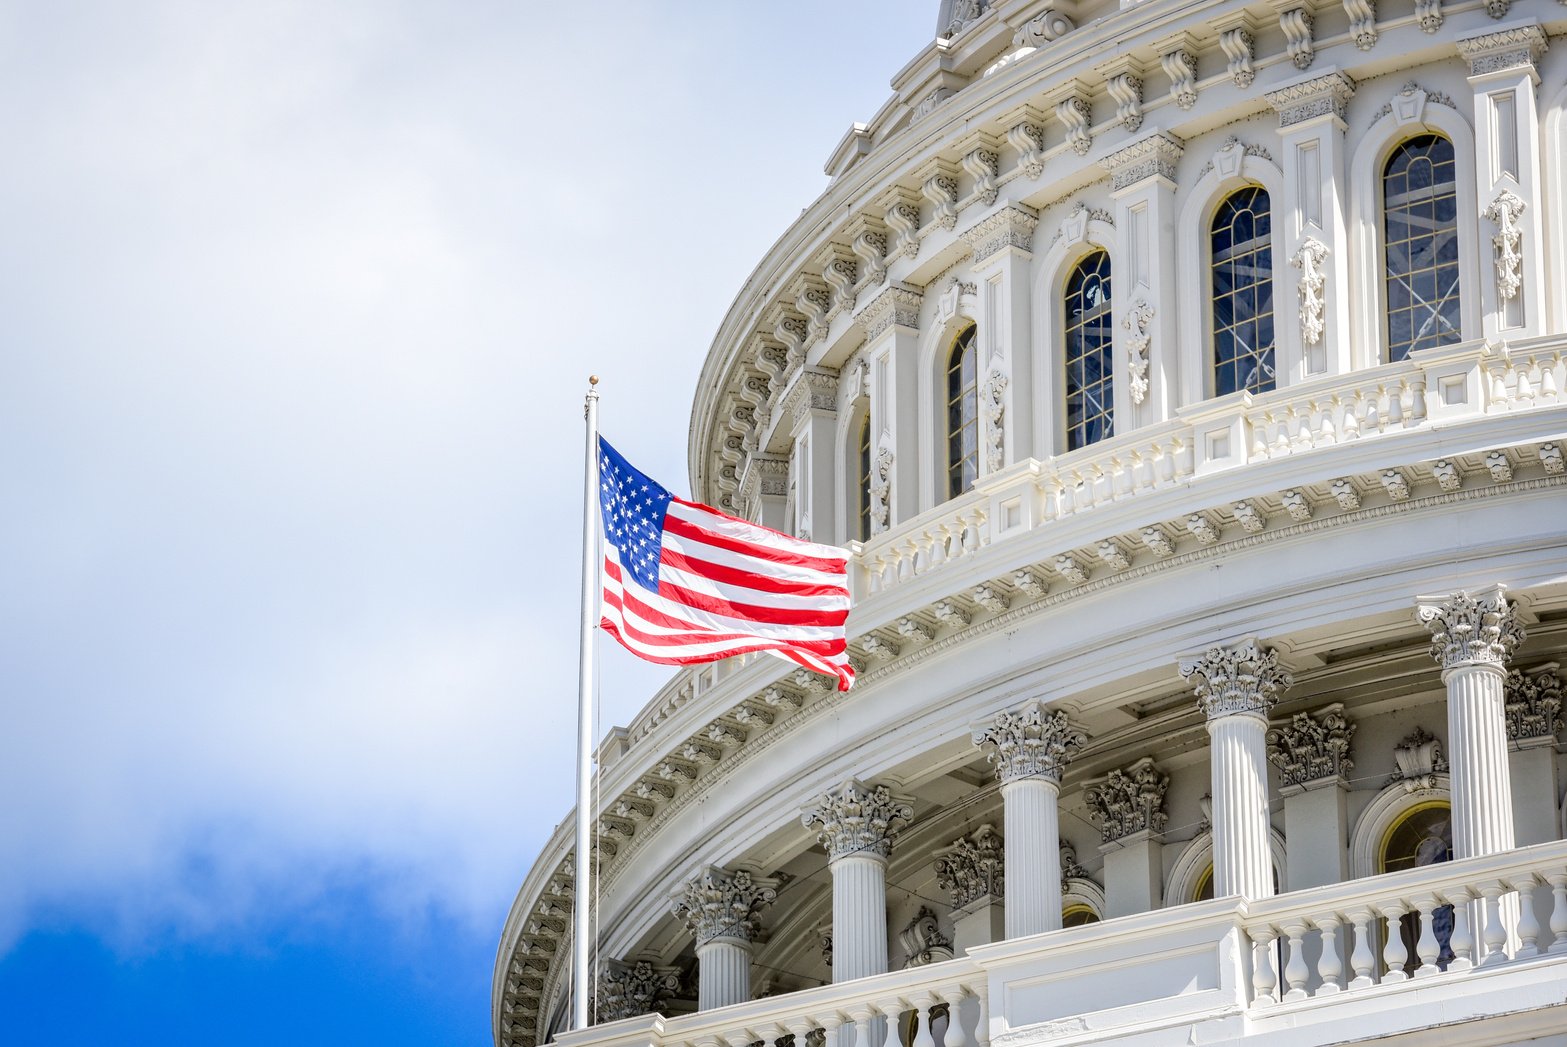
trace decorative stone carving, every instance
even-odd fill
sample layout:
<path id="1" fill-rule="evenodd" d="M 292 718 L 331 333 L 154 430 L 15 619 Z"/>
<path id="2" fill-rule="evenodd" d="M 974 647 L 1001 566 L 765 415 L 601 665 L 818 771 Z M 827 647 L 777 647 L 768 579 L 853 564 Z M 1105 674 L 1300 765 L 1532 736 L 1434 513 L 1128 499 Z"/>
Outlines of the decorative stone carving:
<path id="1" fill-rule="evenodd" d="M 904 969 L 919 967 L 952 959 L 954 952 L 951 941 L 940 932 L 935 911 L 922 906 L 914 918 L 899 935 L 899 941 L 907 957 Z"/>
<path id="2" fill-rule="evenodd" d="M 1161 177 L 1173 182 L 1177 162 L 1184 153 L 1184 144 L 1178 137 L 1162 132 L 1156 132 L 1109 155 L 1101 161 L 1101 166 L 1112 173 L 1112 188 L 1117 191 L 1127 188 L 1151 177 Z"/>
<path id="3" fill-rule="evenodd" d="M 922 177 L 921 192 L 932 205 L 931 224 L 950 231 L 955 228 L 957 215 L 956 206 L 958 198 L 958 182 L 955 168 L 946 161 L 939 159 L 928 164 Z"/>
<path id="4" fill-rule="evenodd" d="M 1439 459 L 1432 464 L 1433 475 L 1441 489 L 1448 492 L 1455 491 L 1461 487 L 1462 477 L 1460 472 L 1453 462 L 1447 459 Z"/>
<path id="5" fill-rule="evenodd" d="M 1010 204 L 962 232 L 961 237 L 972 248 L 974 265 L 978 265 L 998 253 L 1009 248 L 1030 252 L 1038 220 L 1036 212 L 1016 204 Z"/>
<path id="6" fill-rule="evenodd" d="M 1111 570 L 1119 572 L 1129 569 L 1131 565 L 1130 560 L 1122 546 L 1115 539 L 1106 539 L 1098 542 L 1097 549 L 1100 558 Z"/>
<path id="7" fill-rule="evenodd" d="M 1187 517 L 1187 525 L 1188 529 L 1201 545 L 1211 545 L 1216 543 L 1220 536 L 1218 531 L 1206 515 L 1199 513 L 1193 513 Z"/>
<path id="8" fill-rule="evenodd" d="M 1267 92 L 1265 96 L 1269 103 L 1278 113 L 1281 129 L 1329 114 L 1343 121 L 1348 102 L 1355 92 L 1355 81 L 1345 73 L 1335 71 L 1326 75 L 1290 85 L 1278 90 Z"/>
<path id="9" fill-rule="evenodd" d="M 1135 299 L 1123 321 L 1123 327 L 1130 333 L 1127 342 L 1129 391 L 1134 404 L 1140 405 L 1145 402 L 1150 386 L 1148 375 L 1151 338 L 1151 326 L 1154 315 L 1154 307 L 1145 299 L 1140 297 Z"/>
<path id="10" fill-rule="evenodd" d="M 967 151 L 962 158 L 962 166 L 975 180 L 974 195 L 985 206 L 994 205 L 998 195 L 996 180 L 999 173 L 999 155 L 996 142 L 988 136 L 983 136 L 975 147 Z"/>
<path id="11" fill-rule="evenodd" d="M 1305 71 L 1313 63 L 1315 56 L 1313 41 L 1314 16 L 1305 6 L 1280 11 L 1279 16 L 1280 27 L 1285 37 L 1287 51 L 1295 68 Z"/>
<path id="12" fill-rule="evenodd" d="M 1234 503 L 1232 507 L 1236 520 L 1249 535 L 1259 533 L 1265 528 L 1265 521 L 1262 515 L 1251 502 L 1243 500 Z"/>
<path id="13" fill-rule="evenodd" d="M 867 343 L 873 340 L 895 325 L 910 331 L 918 330 L 919 311 L 923 296 L 920 292 L 898 285 L 885 286 L 857 315 L 857 320 L 865 330 Z"/>
<path id="14" fill-rule="evenodd" d="M 1037 49 L 1071 31 L 1076 27 L 1070 18 L 1061 12 L 1052 9 L 1048 9 L 1026 22 L 1016 32 L 1013 39 L 1013 45 L 1020 48 Z"/>
<path id="15" fill-rule="evenodd" d="M 1122 71 L 1106 78 L 1106 91 L 1117 104 L 1117 122 L 1129 132 L 1134 133 L 1139 130 L 1143 123 L 1142 100 L 1143 81 L 1141 77 L 1130 71 Z"/>
<path id="16" fill-rule="evenodd" d="M 875 633 L 868 633 L 858 640 L 867 657 L 878 663 L 885 663 L 897 657 L 901 651 L 901 646 Z"/>
<path id="17" fill-rule="evenodd" d="M 950 892 L 953 908 L 959 908 L 987 895 L 1000 898 L 1004 896 L 1004 844 L 992 825 L 984 824 L 968 836 L 960 837 L 936 853 L 934 865 L 938 887 Z"/>
<path id="18" fill-rule="evenodd" d="M 1056 557 L 1053 565 L 1066 581 L 1073 585 L 1082 585 L 1088 581 L 1088 573 L 1074 553 L 1063 553 Z"/>
<path id="19" fill-rule="evenodd" d="M 1044 158 L 1044 132 L 1037 120 L 1030 118 L 1021 121 L 1011 126 L 1006 133 L 1008 144 L 1019 153 L 1019 165 L 1027 179 L 1038 179 L 1043 174 Z"/>
<path id="20" fill-rule="evenodd" d="M 1244 89 L 1250 87 L 1256 77 L 1253 65 L 1253 53 L 1254 39 L 1250 30 L 1244 27 L 1233 27 L 1221 32 L 1219 38 L 1220 47 L 1228 59 L 1228 72 L 1236 86 Z"/>
<path id="21" fill-rule="evenodd" d="M 1507 733 L 1509 742 L 1554 741 L 1565 726 L 1561 717 L 1563 684 L 1556 671 L 1557 663 L 1549 663 L 1526 672 L 1510 670 L 1505 685 L 1505 706 Z"/>
<path id="22" fill-rule="evenodd" d="M 1298 489 L 1289 489 L 1280 493 L 1281 504 L 1293 520 L 1303 522 L 1309 520 L 1312 515 L 1312 508 L 1310 503 L 1302 492 Z"/>
<path id="23" fill-rule="evenodd" d="M 1555 443 L 1545 443 L 1538 446 L 1538 457 L 1542 467 L 1547 475 L 1562 475 L 1567 469 L 1567 465 L 1561 447 Z"/>
<path id="24" fill-rule="evenodd" d="M 969 25 L 978 20 L 985 7 L 981 0 L 952 0 L 950 20 L 942 32 L 944 36 L 949 39 L 957 36 Z"/>
<path id="25" fill-rule="evenodd" d="M 1182 659 L 1179 664 L 1179 673 L 1194 686 L 1199 706 L 1209 719 L 1238 714 L 1265 716 L 1282 692 L 1293 683 L 1291 674 L 1279 665 L 1275 650 L 1261 646 L 1253 637 L 1229 647 L 1212 647 L 1199 656 Z"/>
<path id="26" fill-rule="evenodd" d="M 1333 481 L 1330 487 L 1330 491 L 1342 510 L 1351 511 L 1359 509 L 1361 504 L 1359 493 L 1353 482 L 1347 478 L 1340 478 Z"/>
<path id="27" fill-rule="evenodd" d="M 1142 536 L 1145 545 L 1157 556 L 1162 558 L 1174 555 L 1174 546 L 1168 534 L 1163 528 L 1156 526 L 1150 526 L 1143 529 Z"/>
<path id="28" fill-rule="evenodd" d="M 673 913 L 693 934 L 699 946 L 718 938 L 730 938 L 745 942 L 752 942 L 760 928 L 759 909 L 775 900 L 777 880 L 757 878 L 744 869 L 731 872 L 711 865 L 688 882 L 673 907 Z"/>
<path id="29" fill-rule="evenodd" d="M 886 785 L 870 785 L 850 778 L 835 789 L 825 794 L 819 804 L 802 812 L 801 821 L 806 828 L 820 826 L 818 838 L 832 861 L 857 854 L 870 854 L 885 860 L 889 855 L 896 830 L 913 818 L 913 807 L 904 797 L 894 796 Z"/>
<path id="30" fill-rule="evenodd" d="M 1328 246 L 1316 238 L 1307 236 L 1291 260 L 1292 267 L 1302 270 L 1298 288 L 1301 334 L 1306 345 L 1315 345 L 1321 342 L 1325 326 L 1324 314 L 1325 310 L 1325 274 L 1323 266 L 1329 252 Z"/>
<path id="31" fill-rule="evenodd" d="M 1441 0 L 1415 0 L 1415 12 L 1418 23 L 1421 29 L 1428 34 L 1436 32 L 1442 25 L 1445 19 L 1441 9 Z"/>
<path id="32" fill-rule="evenodd" d="M 1394 749 L 1396 769 L 1390 779 L 1391 782 L 1402 782 L 1406 791 L 1410 793 L 1428 791 L 1436 787 L 1435 775 L 1448 771 L 1448 765 L 1443 753 L 1441 742 L 1429 734 L 1420 726 L 1415 731 L 1400 742 Z"/>
<path id="33" fill-rule="evenodd" d="M 1357 726 L 1344 715 L 1342 703 L 1336 703 L 1310 713 L 1302 712 L 1294 715 L 1288 723 L 1269 730 L 1266 736 L 1268 760 L 1279 768 L 1284 787 L 1305 786 L 1310 783 L 1345 778 L 1354 765 L 1350 755 L 1350 743 Z"/>
<path id="34" fill-rule="evenodd" d="M 1100 828 L 1102 842 L 1111 843 L 1140 832 L 1163 832 L 1168 820 L 1163 808 L 1169 779 L 1155 768 L 1151 758 L 1146 757 L 1124 770 L 1112 770 L 1104 781 L 1085 790 L 1090 820 Z"/>
<path id="35" fill-rule="evenodd" d="M 1047 591 L 1047 585 L 1032 568 L 1022 568 L 1013 572 L 1012 579 L 1013 586 L 1028 598 L 1037 599 L 1043 597 Z"/>
<path id="36" fill-rule="evenodd" d="M 1190 110 L 1196 103 L 1198 97 L 1197 78 L 1197 63 L 1193 49 L 1183 47 L 1161 55 L 1160 61 L 1162 69 L 1171 82 L 1169 90 L 1170 96 L 1180 110 Z"/>
<path id="37" fill-rule="evenodd" d="M 1507 602 L 1503 586 L 1495 586 L 1472 596 L 1463 590 L 1446 597 L 1423 597 L 1418 602 L 1417 617 L 1434 635 L 1430 653 L 1445 671 L 1468 665 L 1491 665 L 1504 668 L 1513 651 L 1525 638 L 1525 632 L 1517 619 L 1514 606 Z"/>
<path id="38" fill-rule="evenodd" d="M 1511 461 L 1506 452 L 1501 450 L 1495 450 L 1487 453 L 1485 460 L 1486 466 L 1494 482 L 1501 483 L 1511 482 L 1513 475 Z"/>
<path id="39" fill-rule="evenodd" d="M 1485 216 L 1498 228 L 1492 239 L 1495 252 L 1495 265 L 1499 298 L 1506 300 L 1516 298 L 1521 287 L 1522 229 L 1518 222 L 1525 208 L 1524 200 L 1504 188 L 1485 211 Z"/>
<path id="40" fill-rule="evenodd" d="M 1381 474 L 1380 481 L 1389 498 L 1394 502 L 1406 500 L 1410 497 L 1410 490 L 1408 482 L 1403 473 L 1395 469 L 1388 469 Z"/>
<path id="41" fill-rule="evenodd" d="M 1092 136 L 1090 130 L 1091 113 L 1087 102 L 1076 93 L 1057 101 L 1055 108 L 1056 118 L 1065 130 L 1067 142 L 1079 156 L 1086 155 L 1092 144 Z"/>
<path id="42" fill-rule="evenodd" d="M 1059 842 L 1059 861 L 1061 872 L 1061 877 L 1064 891 L 1068 880 L 1073 879 L 1089 879 L 1088 870 L 1078 862 L 1075 848 L 1070 843 L 1063 840 Z"/>
<path id="43" fill-rule="evenodd" d="M 1010 608 L 1010 598 L 1003 590 L 992 584 L 987 583 L 976 586 L 971 596 L 977 605 L 994 614 L 998 614 Z"/>
<path id="44" fill-rule="evenodd" d="M 921 224 L 919 205 L 920 194 L 901 186 L 895 186 L 881 197 L 886 225 L 894 232 L 896 238 L 889 250 L 889 256 L 896 254 L 908 259 L 916 258 L 920 247 L 919 232 Z"/>
<path id="45" fill-rule="evenodd" d="M 1086 734 L 1072 725 L 1064 710 L 1051 710 L 1036 700 L 1017 709 L 1001 712 L 987 725 L 973 730 L 973 744 L 987 750 L 987 758 L 996 768 L 998 778 L 1004 783 L 1035 777 L 1045 778 L 1059 784 L 1066 767 L 1075 753 L 1087 742 Z"/>
<path id="46" fill-rule="evenodd" d="M 932 611 L 936 618 L 945 625 L 955 628 L 960 628 L 970 624 L 971 618 L 968 612 L 951 600 L 942 600 L 935 604 Z"/>
<path id="47" fill-rule="evenodd" d="M 998 472 L 1004 465 L 1005 450 L 1004 446 L 1005 434 L 1004 424 L 1006 405 L 1005 395 L 1008 383 L 1007 374 L 995 369 L 988 376 L 981 390 L 980 405 L 984 431 L 984 441 L 987 473 Z"/>
<path id="48" fill-rule="evenodd" d="M 889 248 L 885 227 L 882 222 L 867 215 L 858 215 L 850 225 L 851 248 L 859 263 L 858 267 L 861 275 L 860 287 L 873 287 L 884 283 L 888 277 L 885 261 Z"/>
<path id="49" fill-rule="evenodd" d="M 870 514 L 870 529 L 873 536 L 889 529 L 890 497 L 894 459 L 893 453 L 889 447 L 880 447 L 872 464 L 869 488 Z"/>
<path id="50" fill-rule="evenodd" d="M 610 1022 L 645 1014 L 662 1013 L 667 998 L 677 993 L 680 988 L 679 971 L 670 967 L 657 967 L 645 960 L 631 964 L 609 961 L 601 965 L 595 993 L 595 1023 Z"/>
<path id="51" fill-rule="evenodd" d="M 1358 49 L 1368 51 L 1374 47 L 1377 41 L 1376 16 L 1375 0 L 1343 0 L 1343 5 L 1350 21 L 1349 31 Z"/>
<path id="52" fill-rule="evenodd" d="M 898 622 L 898 631 L 900 635 L 915 642 L 928 643 L 934 639 L 934 633 L 929 626 L 920 620 L 906 615 Z"/>
<path id="53" fill-rule="evenodd" d="M 1457 44 L 1459 52 L 1470 64 L 1471 76 L 1478 76 L 1506 69 L 1535 67 L 1539 56 L 1547 47 L 1547 39 L 1543 30 L 1537 23 L 1516 26 L 1493 33 L 1458 40 Z"/>

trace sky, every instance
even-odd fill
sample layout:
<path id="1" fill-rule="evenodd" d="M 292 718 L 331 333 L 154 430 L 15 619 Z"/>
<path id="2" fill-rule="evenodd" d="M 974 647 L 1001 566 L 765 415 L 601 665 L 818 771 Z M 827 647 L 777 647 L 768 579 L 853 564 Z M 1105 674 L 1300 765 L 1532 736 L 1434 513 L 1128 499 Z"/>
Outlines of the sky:
<path id="1" fill-rule="evenodd" d="M 697 370 L 728 305 L 764 252 L 827 183 L 820 167 L 849 124 L 876 112 L 894 74 L 933 34 L 936 4 L 894 0 L 703 3 L 84 2 L 0 3 L 0 707 L 0 1044 L 488 1044 L 490 974 L 501 924 L 525 872 L 572 800 L 583 389 L 590 370 L 603 376 L 602 428 L 638 467 L 687 494 L 686 431 Z M 668 673 L 602 646 L 603 728 L 630 720 Z"/>

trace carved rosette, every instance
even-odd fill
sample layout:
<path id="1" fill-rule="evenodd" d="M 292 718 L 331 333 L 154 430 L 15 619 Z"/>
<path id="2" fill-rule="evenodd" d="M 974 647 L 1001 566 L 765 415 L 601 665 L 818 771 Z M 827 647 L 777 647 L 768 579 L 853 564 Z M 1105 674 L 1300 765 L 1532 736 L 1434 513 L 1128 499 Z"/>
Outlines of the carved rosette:
<path id="1" fill-rule="evenodd" d="M 1283 691 L 1293 683 L 1291 674 L 1278 664 L 1276 652 L 1262 646 L 1253 638 L 1230 647 L 1214 647 L 1195 657 L 1181 660 L 1178 671 L 1193 684 L 1200 708 L 1210 720 L 1229 715 L 1252 715 L 1264 717 Z"/>
<path id="2" fill-rule="evenodd" d="M 988 748 L 988 759 L 996 766 L 998 778 L 1004 783 L 1037 777 L 1045 778 L 1059 784 L 1070 760 L 1087 741 L 1085 733 L 1072 726 L 1065 712 L 1060 710 L 1051 711 L 1039 702 L 1031 702 L 1018 709 L 1002 712 L 986 726 L 972 732 L 975 746 Z"/>
<path id="3" fill-rule="evenodd" d="M 689 881 L 673 907 L 673 914 L 692 931 L 698 947 L 721 937 L 750 943 L 760 929 L 759 910 L 776 898 L 777 880 L 756 878 L 746 870 L 731 872 L 711 865 Z"/>
<path id="4" fill-rule="evenodd" d="M 965 906 L 987 895 L 1004 897 L 1004 843 L 992 825 L 981 825 L 972 835 L 959 838 L 936 853 L 934 865 L 938 886 L 950 893 L 954 909 Z"/>
<path id="5" fill-rule="evenodd" d="M 1311 783 L 1336 780 L 1346 776 L 1354 765 L 1349 755 L 1351 740 L 1357 726 L 1344 715 L 1342 705 L 1335 704 L 1309 714 L 1304 712 L 1295 714 L 1288 723 L 1269 730 L 1266 736 L 1268 760 L 1280 769 L 1284 787 L 1305 786 Z"/>
<path id="6" fill-rule="evenodd" d="M 897 829 L 913 818 L 913 808 L 905 798 L 894 796 L 886 785 L 871 786 L 855 779 L 849 779 L 836 789 L 825 794 L 819 804 L 804 811 L 800 819 L 805 827 L 819 826 L 819 841 L 827 851 L 830 861 L 858 854 L 869 854 L 884 860 L 890 855 L 891 845 Z"/>
<path id="7" fill-rule="evenodd" d="M 1554 741 L 1565 726 L 1560 715 L 1562 707 L 1562 682 L 1556 671 L 1557 666 L 1553 663 L 1524 673 L 1517 670 L 1509 672 L 1505 686 L 1505 708 L 1507 735 L 1510 742 Z"/>
<path id="8" fill-rule="evenodd" d="M 631 964 L 607 960 L 601 967 L 595 993 L 595 1023 L 611 1022 L 646 1014 L 663 1012 L 667 998 L 676 994 L 680 987 L 679 972 L 673 968 L 656 966 L 646 960 Z"/>
<path id="9" fill-rule="evenodd" d="M 1167 816 L 1163 809 L 1169 778 L 1154 767 L 1152 759 L 1145 757 L 1129 768 L 1111 771 L 1103 782 L 1084 790 L 1090 820 L 1100 828 L 1103 842 L 1111 843 L 1140 832 L 1161 833 L 1167 824 Z"/>
<path id="10" fill-rule="evenodd" d="M 1525 639 L 1525 632 L 1517 620 L 1514 606 L 1506 601 L 1503 586 L 1494 586 L 1473 596 L 1462 590 L 1449 596 L 1421 598 L 1418 602 L 1417 613 L 1419 619 L 1431 631 L 1433 638 L 1430 653 L 1445 671 L 1468 666 L 1484 665 L 1504 669 L 1515 648 Z"/>

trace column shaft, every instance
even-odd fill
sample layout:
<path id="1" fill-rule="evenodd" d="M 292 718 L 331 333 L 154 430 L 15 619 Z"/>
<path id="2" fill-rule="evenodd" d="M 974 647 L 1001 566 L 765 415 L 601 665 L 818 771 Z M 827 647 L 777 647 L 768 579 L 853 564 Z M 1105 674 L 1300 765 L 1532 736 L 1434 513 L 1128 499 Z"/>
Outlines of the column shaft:
<path id="1" fill-rule="evenodd" d="M 1275 893 L 1269 838 L 1266 756 L 1266 720 L 1260 715 L 1245 713 L 1217 717 L 1210 720 L 1214 882 L 1216 896 L 1238 894 L 1248 898 L 1270 897 Z"/>
<path id="2" fill-rule="evenodd" d="M 749 976 L 751 960 L 751 948 L 749 944 L 733 938 L 717 938 L 696 947 L 699 966 L 698 1009 L 703 1011 L 745 1002 L 750 999 Z"/>
<path id="3" fill-rule="evenodd" d="M 885 861 L 874 853 L 857 853 L 837 858 L 830 863 L 833 886 L 833 982 L 840 982 L 885 973 L 888 966 L 885 873 Z"/>
<path id="4" fill-rule="evenodd" d="M 1442 674 L 1447 688 L 1454 857 L 1463 858 L 1491 854 L 1513 849 L 1515 840 L 1504 706 L 1505 669 L 1500 665 L 1483 664 L 1458 665 Z"/>
<path id="5" fill-rule="evenodd" d="M 1000 787 L 1004 805 L 1006 886 L 1005 926 L 1007 940 L 1060 928 L 1062 903 L 1059 843 L 1058 783 L 1043 777 L 1032 777 L 1007 782 Z"/>

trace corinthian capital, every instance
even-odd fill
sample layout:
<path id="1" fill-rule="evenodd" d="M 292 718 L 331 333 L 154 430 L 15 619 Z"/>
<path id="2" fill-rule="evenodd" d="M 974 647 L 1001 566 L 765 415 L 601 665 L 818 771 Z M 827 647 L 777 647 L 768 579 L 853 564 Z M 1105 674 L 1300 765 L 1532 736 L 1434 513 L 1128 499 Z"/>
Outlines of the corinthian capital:
<path id="1" fill-rule="evenodd" d="M 757 878 L 745 870 L 731 872 L 715 866 L 709 866 L 686 883 L 673 908 L 673 914 L 691 930 L 698 946 L 719 938 L 737 939 L 746 942 L 752 941 L 760 927 L 758 912 L 763 905 L 770 904 L 776 896 L 777 881 Z"/>
<path id="2" fill-rule="evenodd" d="M 1504 669 L 1513 651 L 1525 638 L 1525 632 L 1517 620 L 1514 606 L 1505 601 L 1503 586 L 1496 585 L 1472 595 L 1462 590 L 1449 595 L 1417 598 L 1417 617 L 1432 633 L 1431 655 L 1445 671 L 1467 666 L 1484 665 Z"/>
<path id="3" fill-rule="evenodd" d="M 836 789 L 826 793 L 818 804 L 802 812 L 802 824 L 807 827 L 819 826 L 819 840 L 827 850 L 830 862 L 853 854 L 867 853 L 885 859 L 890 855 L 891 842 L 896 830 L 913 818 L 913 808 L 905 798 L 894 796 L 885 785 L 868 785 L 855 779 L 849 779 Z"/>
<path id="4" fill-rule="evenodd" d="M 1077 750 L 1087 742 L 1086 734 L 1071 725 L 1064 711 L 1048 709 L 1036 700 L 1014 710 L 1002 712 L 987 725 L 973 731 L 974 745 L 987 748 L 987 757 L 996 767 L 998 778 L 1004 783 L 1035 777 L 1045 778 L 1059 784 L 1066 767 Z"/>
<path id="5" fill-rule="evenodd" d="M 1179 672 L 1192 683 L 1201 709 L 1210 720 L 1234 714 L 1254 715 L 1264 717 L 1283 691 L 1293 683 L 1291 674 L 1279 665 L 1274 650 L 1262 647 L 1253 637 L 1233 646 L 1211 648 L 1200 655 L 1183 659 L 1179 663 Z"/>
<path id="6" fill-rule="evenodd" d="M 679 990 L 679 974 L 675 968 L 656 966 L 646 960 L 629 963 L 606 961 L 601 965 L 595 999 L 595 1019 L 598 1024 L 662 1011 L 666 998 L 674 995 Z"/>

